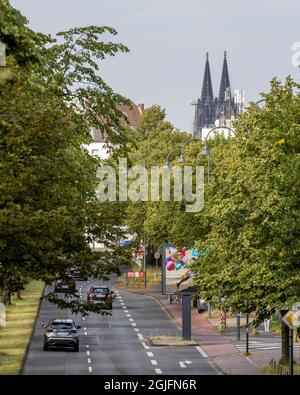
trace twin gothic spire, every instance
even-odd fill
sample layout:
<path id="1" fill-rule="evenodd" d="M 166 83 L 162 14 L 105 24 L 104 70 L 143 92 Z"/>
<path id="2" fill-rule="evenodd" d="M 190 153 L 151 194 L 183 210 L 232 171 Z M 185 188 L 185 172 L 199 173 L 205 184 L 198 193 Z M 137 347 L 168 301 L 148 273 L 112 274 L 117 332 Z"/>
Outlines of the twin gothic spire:
<path id="1" fill-rule="evenodd" d="M 208 52 L 206 54 L 206 58 L 203 82 L 201 95 L 201 99 L 199 99 L 194 103 L 195 107 L 194 129 L 193 132 L 194 137 L 201 137 L 201 131 L 203 127 L 210 127 L 215 126 L 215 121 L 219 119 L 225 124 L 225 120 L 230 118 L 236 114 L 234 103 L 231 93 L 230 83 L 227 60 L 227 53 L 224 51 L 224 56 L 221 79 L 218 99 L 214 97 L 210 69 Z"/>

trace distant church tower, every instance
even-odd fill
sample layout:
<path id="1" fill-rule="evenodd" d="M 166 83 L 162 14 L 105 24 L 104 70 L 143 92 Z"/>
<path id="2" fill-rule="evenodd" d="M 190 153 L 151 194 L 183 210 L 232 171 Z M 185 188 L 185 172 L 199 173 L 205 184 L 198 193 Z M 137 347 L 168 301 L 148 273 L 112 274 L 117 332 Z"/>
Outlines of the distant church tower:
<path id="1" fill-rule="evenodd" d="M 206 52 L 206 60 L 204 74 L 201 97 L 196 102 L 192 103 L 195 108 L 193 127 L 193 137 L 202 138 L 202 128 L 207 128 L 214 127 L 216 120 L 219 120 L 220 127 L 226 125 L 226 120 L 229 120 L 236 115 L 235 104 L 231 92 L 226 51 L 224 57 L 221 80 L 219 94 L 219 98 L 214 98 L 213 93 L 212 83 L 209 63 L 208 54 Z"/>
<path id="2" fill-rule="evenodd" d="M 224 51 L 224 58 L 222 72 L 218 101 L 217 105 L 216 118 L 220 120 L 220 126 L 226 126 L 226 120 L 231 120 L 231 117 L 236 115 L 235 107 L 231 92 L 227 60 L 227 55 Z"/>

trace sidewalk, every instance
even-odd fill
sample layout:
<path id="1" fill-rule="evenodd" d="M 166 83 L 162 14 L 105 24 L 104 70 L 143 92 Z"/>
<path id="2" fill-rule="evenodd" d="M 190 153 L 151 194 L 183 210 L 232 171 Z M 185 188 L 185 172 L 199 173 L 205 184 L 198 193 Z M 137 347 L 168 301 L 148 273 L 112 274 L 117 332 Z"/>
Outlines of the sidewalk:
<path id="1" fill-rule="evenodd" d="M 197 341 L 204 352 L 213 363 L 217 365 L 223 374 L 244 375 L 258 375 L 262 374 L 259 367 L 268 364 L 272 358 L 278 361 L 281 353 L 280 349 L 272 350 L 263 350 L 251 352 L 251 356 L 246 357 L 234 346 L 237 342 L 233 333 L 226 335 L 221 333 L 210 323 L 217 320 L 204 318 L 196 309 L 192 307 L 192 332 L 193 338 Z M 174 303 L 170 304 L 166 295 L 161 295 L 161 285 L 157 285 L 145 288 L 117 287 L 121 290 L 138 293 L 155 298 L 176 323 L 178 327 L 181 327 L 182 308 L 181 304 Z M 257 337 L 250 337 L 251 340 L 257 340 Z"/>

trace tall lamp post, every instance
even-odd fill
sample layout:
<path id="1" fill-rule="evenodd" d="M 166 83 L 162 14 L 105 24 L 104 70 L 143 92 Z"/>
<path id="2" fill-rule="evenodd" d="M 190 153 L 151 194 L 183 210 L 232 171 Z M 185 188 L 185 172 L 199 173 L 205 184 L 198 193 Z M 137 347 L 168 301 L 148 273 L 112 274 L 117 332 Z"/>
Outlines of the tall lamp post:
<path id="1" fill-rule="evenodd" d="M 210 149 L 208 145 L 208 138 L 211 133 L 217 130 L 224 129 L 222 130 L 226 129 L 229 130 L 229 133 L 233 133 L 236 137 L 236 133 L 232 128 L 225 126 L 220 126 L 213 128 L 207 135 L 205 138 L 205 142 L 204 146 L 201 151 L 201 154 L 208 157 L 208 177 L 208 184 L 210 180 L 210 159 L 211 153 Z"/>
<path id="2" fill-rule="evenodd" d="M 180 151 L 181 153 L 181 149 L 180 148 L 176 148 L 176 149 L 171 150 L 168 154 L 166 158 L 165 162 L 163 166 L 163 168 L 170 170 L 169 162 L 170 158 L 169 160 L 171 154 L 177 151 Z"/>

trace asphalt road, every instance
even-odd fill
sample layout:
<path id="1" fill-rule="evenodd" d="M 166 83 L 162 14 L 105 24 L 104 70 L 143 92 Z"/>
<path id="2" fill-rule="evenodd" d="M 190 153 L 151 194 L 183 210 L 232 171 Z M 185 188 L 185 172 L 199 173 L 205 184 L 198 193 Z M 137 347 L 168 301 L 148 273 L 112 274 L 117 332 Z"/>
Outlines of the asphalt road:
<path id="1" fill-rule="evenodd" d="M 59 310 L 53 305 L 46 301 L 42 303 L 23 371 L 23 375 L 164 375 L 191 375 L 218 374 L 215 369 L 196 347 L 192 346 L 162 347 L 150 346 L 146 337 L 153 333 L 164 334 L 177 334 L 178 330 L 175 324 L 171 319 L 154 299 L 144 296 L 116 290 L 111 317 L 92 314 L 84 318 L 80 315 L 75 316 L 66 310 Z M 80 334 L 80 348 L 79 352 L 60 350 L 43 351 L 43 333 L 42 324 L 47 322 L 54 318 L 72 318 L 77 325 L 81 325 Z M 76 282 L 77 289 L 81 289 L 83 300 L 86 296 L 86 292 L 92 284 L 101 284 L 96 281 Z M 116 279 L 114 276 L 107 284 L 112 287 L 115 283 Z"/>

